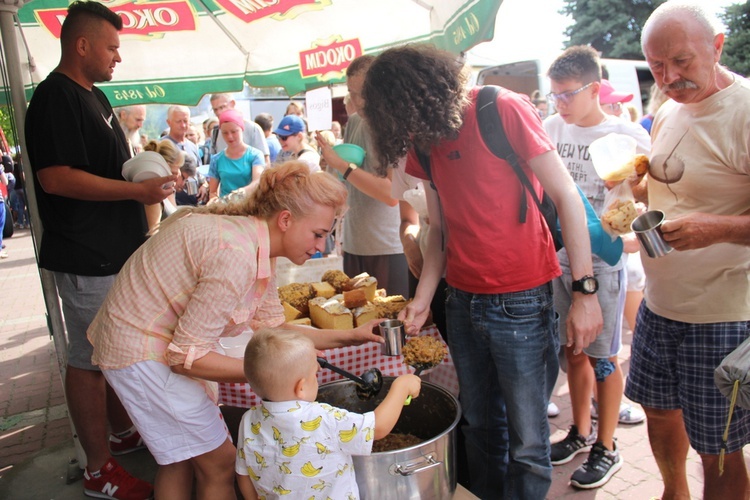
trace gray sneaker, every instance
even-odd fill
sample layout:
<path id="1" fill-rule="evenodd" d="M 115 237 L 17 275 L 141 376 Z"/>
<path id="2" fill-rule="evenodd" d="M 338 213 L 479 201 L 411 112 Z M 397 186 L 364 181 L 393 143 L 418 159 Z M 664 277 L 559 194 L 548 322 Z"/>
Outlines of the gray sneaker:
<path id="1" fill-rule="evenodd" d="M 587 437 L 580 435 L 576 425 L 571 425 L 568 435 L 560 442 L 552 444 L 551 449 L 551 465 L 560 465 L 568 463 L 579 453 L 589 452 L 597 439 L 597 432 L 594 424 L 592 421 L 592 433 Z"/>
<path id="2" fill-rule="evenodd" d="M 597 488 L 607 483 L 614 474 L 621 469 L 623 461 L 615 444 L 613 451 L 607 450 L 601 442 L 596 442 L 591 448 L 588 459 L 575 471 L 571 477 L 571 485 L 577 488 L 584 489 L 592 489 Z"/>

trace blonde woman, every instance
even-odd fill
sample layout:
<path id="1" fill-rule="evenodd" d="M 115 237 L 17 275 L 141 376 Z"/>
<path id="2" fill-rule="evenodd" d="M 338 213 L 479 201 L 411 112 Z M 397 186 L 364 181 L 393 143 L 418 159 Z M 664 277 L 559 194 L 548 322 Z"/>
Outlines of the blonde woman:
<path id="1" fill-rule="evenodd" d="M 234 470 L 235 450 L 215 402 L 215 382 L 245 382 L 242 359 L 226 357 L 218 351 L 220 337 L 234 336 L 249 328 L 278 327 L 285 322 L 273 274 L 275 257 L 284 256 L 299 266 L 322 248 L 335 219 L 344 211 L 347 193 L 339 181 L 326 173 L 313 173 L 301 162 L 290 162 L 264 171 L 255 191 L 235 203 L 218 202 L 201 208 L 184 208 L 163 222 L 160 229 L 127 262 L 87 333 L 94 347 L 93 362 L 98 365 L 124 405 L 160 468 L 155 479 L 155 498 L 191 498 L 194 477 L 199 498 L 234 498 Z M 310 337 L 318 349 L 383 341 L 371 331 L 379 320 L 374 320 L 354 330 L 320 330 L 286 325 Z"/>

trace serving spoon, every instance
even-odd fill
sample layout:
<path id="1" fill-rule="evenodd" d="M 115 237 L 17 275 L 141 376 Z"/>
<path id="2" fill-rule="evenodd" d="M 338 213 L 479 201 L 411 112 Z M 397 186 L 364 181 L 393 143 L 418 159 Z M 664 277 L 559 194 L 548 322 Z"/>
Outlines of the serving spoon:
<path id="1" fill-rule="evenodd" d="M 381 371 L 376 368 L 372 368 L 364 372 L 361 377 L 355 375 L 330 363 L 324 357 L 317 357 L 317 361 L 322 368 L 326 368 L 355 382 L 356 384 L 356 392 L 359 399 L 364 400 L 369 400 L 376 396 L 381 390 L 383 383 L 383 377 Z"/>

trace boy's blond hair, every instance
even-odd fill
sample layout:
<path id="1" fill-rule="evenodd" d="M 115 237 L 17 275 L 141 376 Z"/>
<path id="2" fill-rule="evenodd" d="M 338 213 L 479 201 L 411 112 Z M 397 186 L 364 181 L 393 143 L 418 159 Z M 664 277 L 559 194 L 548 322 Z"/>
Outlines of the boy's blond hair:
<path id="1" fill-rule="evenodd" d="M 288 392 L 298 380 L 308 375 L 312 362 L 317 363 L 315 346 L 312 340 L 300 332 L 279 328 L 264 328 L 254 333 L 245 350 L 244 363 L 244 372 L 247 379 L 254 392 L 263 399 L 275 400 L 275 395 Z"/>

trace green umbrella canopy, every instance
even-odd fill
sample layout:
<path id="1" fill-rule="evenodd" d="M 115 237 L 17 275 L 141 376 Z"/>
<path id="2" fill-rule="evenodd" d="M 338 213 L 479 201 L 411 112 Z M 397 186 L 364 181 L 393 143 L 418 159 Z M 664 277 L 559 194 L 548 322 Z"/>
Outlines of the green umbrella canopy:
<path id="1" fill-rule="evenodd" d="M 98 84 L 114 106 L 155 103 L 195 105 L 206 93 L 241 91 L 245 80 L 252 87 L 283 87 L 289 96 L 315 88 L 344 81 L 346 68 L 353 58 L 363 54 L 375 54 L 391 46 L 412 42 L 428 42 L 456 54 L 466 51 L 480 42 L 492 39 L 495 19 L 502 0 L 279 0 L 274 2 L 258 0 L 128 0 L 103 2 L 123 18 L 124 27 L 120 34 L 122 62 L 115 68 L 113 81 Z M 31 0 L 18 11 L 23 38 L 28 42 L 28 53 L 21 47 L 26 95 L 30 98 L 34 84 L 38 83 L 57 65 L 60 56 L 59 33 L 69 3 L 65 0 Z"/>

